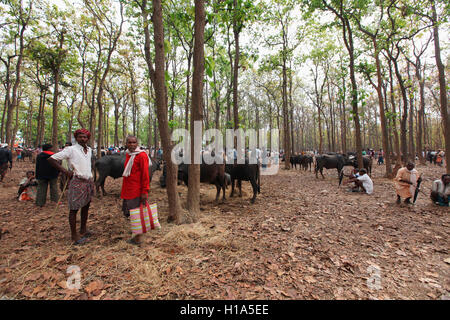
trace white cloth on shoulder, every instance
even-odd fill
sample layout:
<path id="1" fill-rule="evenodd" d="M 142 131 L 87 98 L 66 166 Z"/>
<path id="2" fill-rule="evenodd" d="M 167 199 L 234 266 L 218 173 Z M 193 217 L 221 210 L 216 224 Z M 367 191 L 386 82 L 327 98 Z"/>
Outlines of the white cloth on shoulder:
<path id="1" fill-rule="evenodd" d="M 152 164 L 150 157 L 148 157 L 148 154 L 144 151 L 146 150 L 141 150 L 138 146 L 134 152 L 130 152 L 129 150 L 126 150 L 126 153 L 130 155 L 130 159 L 127 164 L 125 168 L 122 176 L 125 177 L 126 177 L 130 176 L 132 168 L 134 161 L 135 156 L 142 152 L 144 152 L 147 156 L 149 159 L 149 166 L 153 165 Z"/>

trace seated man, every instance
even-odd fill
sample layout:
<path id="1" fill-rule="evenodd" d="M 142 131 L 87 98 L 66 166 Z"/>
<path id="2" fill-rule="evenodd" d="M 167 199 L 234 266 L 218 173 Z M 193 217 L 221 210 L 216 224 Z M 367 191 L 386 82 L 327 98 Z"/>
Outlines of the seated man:
<path id="1" fill-rule="evenodd" d="M 27 171 L 26 173 L 26 177 L 23 178 L 20 183 L 18 192 L 17 199 L 21 201 L 28 200 L 35 200 L 36 197 L 37 181 L 36 182 L 34 171 Z"/>
<path id="2" fill-rule="evenodd" d="M 362 191 L 360 192 L 364 192 L 368 194 L 372 194 L 373 192 L 373 182 L 369 176 L 368 177 L 367 172 L 364 168 L 359 170 L 359 175 L 358 177 L 350 178 L 348 182 L 354 182 L 356 187 L 357 187 Z"/>
<path id="3" fill-rule="evenodd" d="M 435 180 L 432 185 L 432 189 L 430 197 L 435 204 L 442 206 L 449 206 L 450 192 L 450 174 L 444 174 L 440 180 Z"/>
<path id="4" fill-rule="evenodd" d="M 399 169 L 396 176 L 394 180 L 394 185 L 396 190 L 397 198 L 397 204 L 401 204 L 401 198 L 405 198 L 404 204 L 412 204 L 410 200 L 414 196 L 417 183 L 421 182 L 421 177 L 418 172 L 415 168 L 415 164 L 409 161 L 406 166 Z"/>

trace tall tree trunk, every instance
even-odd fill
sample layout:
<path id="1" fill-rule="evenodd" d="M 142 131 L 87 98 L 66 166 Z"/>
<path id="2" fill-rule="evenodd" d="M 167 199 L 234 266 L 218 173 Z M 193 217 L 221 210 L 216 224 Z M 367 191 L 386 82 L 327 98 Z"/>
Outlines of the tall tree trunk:
<path id="1" fill-rule="evenodd" d="M 238 80 L 239 58 L 240 54 L 239 39 L 239 35 L 240 31 L 237 26 L 235 20 L 233 23 L 233 28 L 235 44 L 235 54 L 233 66 L 233 114 L 234 130 L 237 130 L 239 127 L 238 100 Z M 237 0 L 234 0 L 235 6 L 236 7 Z M 235 137 L 235 149 L 237 141 Z"/>
<path id="2" fill-rule="evenodd" d="M 439 35 L 439 27 L 437 19 L 437 15 L 436 11 L 435 0 L 431 0 L 432 10 L 433 33 L 435 52 L 435 58 L 438 71 L 440 91 L 440 108 L 442 121 L 444 129 L 445 152 L 446 156 L 446 173 L 450 175 L 450 162 L 447 160 L 450 156 L 450 106 L 448 105 L 447 96 L 448 91 L 446 86 L 445 69 L 444 65 L 442 62 L 441 57 L 441 53 Z"/>
<path id="3" fill-rule="evenodd" d="M 19 45 L 19 53 L 15 71 L 16 77 L 13 87 L 11 103 L 9 104 L 7 112 L 7 116 L 5 128 L 6 142 L 10 144 L 11 148 L 12 148 L 15 137 L 12 136 L 12 127 L 13 113 L 16 107 L 18 107 L 18 91 L 20 83 L 21 77 L 21 70 L 23 58 L 24 44 L 24 34 L 27 24 L 23 24 L 20 32 Z M 21 12 L 22 14 L 22 2 L 20 5 Z"/>
<path id="4" fill-rule="evenodd" d="M 425 93 L 424 91 L 425 83 L 422 77 L 422 72 L 421 68 L 420 59 L 416 60 L 416 77 L 418 81 L 419 85 L 420 107 L 418 113 L 418 120 L 416 140 L 417 147 L 419 155 L 419 159 L 421 164 L 425 164 L 426 160 L 422 153 L 424 149 L 422 141 L 426 141 L 423 138 L 424 134 L 423 125 L 425 109 Z"/>
<path id="5" fill-rule="evenodd" d="M 194 45 L 193 68 L 193 83 L 191 111 L 191 126 L 190 130 L 191 142 L 191 163 L 189 166 L 189 179 L 188 184 L 187 207 L 188 208 L 190 221 L 197 222 L 200 211 L 200 164 L 195 164 L 194 160 L 199 153 L 201 153 L 201 145 L 198 145 L 195 140 L 202 140 L 195 136 L 194 123 L 197 121 L 203 124 L 203 89 L 204 67 L 204 39 L 205 17 L 204 0 L 195 0 L 195 15 L 194 34 L 195 40 Z"/>
<path id="6" fill-rule="evenodd" d="M 123 4 L 120 2 L 121 21 L 118 31 L 113 33 L 112 26 L 111 28 L 109 42 L 108 53 L 105 66 L 105 69 L 99 84 L 99 89 L 97 97 L 98 115 L 98 129 L 97 152 L 97 157 L 100 158 L 101 156 L 101 147 L 104 142 L 103 139 L 103 95 L 105 82 L 110 69 L 112 55 L 115 50 L 116 46 L 121 34 L 122 30 L 122 26 L 124 21 L 123 16 Z"/>
<path id="7" fill-rule="evenodd" d="M 380 53 L 376 39 L 374 36 L 373 43 L 375 52 L 374 53 L 376 63 L 377 77 L 377 84 L 376 88 L 378 97 L 380 117 L 381 124 L 382 138 L 382 143 L 385 156 L 384 158 L 385 160 L 386 170 L 385 177 L 392 177 L 391 157 L 389 157 L 390 151 L 388 143 L 388 135 L 386 119 L 382 89 L 383 81 L 382 83 L 381 64 L 379 54 Z"/>
<path id="8" fill-rule="evenodd" d="M 116 99 L 113 99 L 114 103 L 114 142 L 114 146 L 118 146 L 119 144 L 118 130 L 119 122 L 119 114 L 120 100 Z"/>
<path id="9" fill-rule="evenodd" d="M 5 121 L 5 117 L 8 111 L 8 108 L 10 104 L 10 94 L 11 88 L 10 75 L 11 57 L 8 57 L 7 60 L 1 60 L 4 62 L 6 70 L 5 71 L 5 81 L 6 85 L 5 90 L 5 100 L 1 123 L 0 134 L 0 141 L 2 142 L 6 142 Z"/>
<path id="10" fill-rule="evenodd" d="M 405 163 L 411 160 L 408 153 L 407 134 L 407 127 L 408 105 L 408 100 L 404 80 L 400 72 L 398 65 L 397 59 L 391 56 L 394 67 L 395 73 L 400 87 L 400 91 L 402 99 L 403 105 L 403 111 L 400 123 L 400 137 L 401 147 L 402 159 Z"/>
<path id="11" fill-rule="evenodd" d="M 25 140 L 26 146 L 31 147 L 32 143 L 31 137 L 32 133 L 32 129 L 33 127 L 32 123 L 33 109 L 34 111 L 33 105 L 33 101 L 34 100 L 30 99 L 28 112 L 26 129 Z"/>
<path id="12" fill-rule="evenodd" d="M 358 165 L 359 169 L 363 167 L 361 136 L 360 119 L 358 109 L 358 98 L 357 94 L 358 90 L 355 73 L 355 64 L 353 36 L 351 26 L 347 14 L 344 10 L 343 6 L 340 7 L 339 12 L 324 1 L 323 0 L 324 5 L 336 15 L 341 21 L 342 25 L 343 39 L 349 55 L 349 63 L 351 84 L 352 86 L 351 97 L 352 101 L 351 101 L 353 117 L 355 128 L 355 142 L 357 154 Z"/>
<path id="13" fill-rule="evenodd" d="M 189 126 L 189 109 L 190 103 L 189 105 L 190 97 L 190 75 L 191 65 L 192 55 L 191 48 L 190 46 L 188 53 L 187 61 L 188 65 L 188 68 L 186 76 L 186 91 L 185 110 L 185 129 L 188 130 Z"/>
<path id="14" fill-rule="evenodd" d="M 19 112 L 19 108 L 22 94 L 22 90 L 19 90 L 19 93 L 17 105 L 15 117 L 15 125 L 13 129 L 13 135 L 11 135 L 15 138 L 17 135 L 19 124 L 18 125 Z"/>
<path id="15" fill-rule="evenodd" d="M 90 109 L 89 120 L 89 130 L 91 134 L 89 141 L 90 146 L 94 149 L 95 139 L 95 127 L 96 117 L 95 98 L 97 89 L 98 79 L 98 70 L 100 61 L 100 57 L 99 55 L 97 64 L 97 68 L 94 72 L 94 86 L 93 84 L 91 103 L 87 103 Z M 99 150 L 101 146 L 98 146 Z"/>
<path id="16" fill-rule="evenodd" d="M 59 42 L 58 55 L 58 61 L 53 72 L 54 82 L 53 104 L 52 109 L 52 139 L 53 151 L 56 152 L 59 150 L 58 135 L 58 101 L 59 91 L 60 71 L 62 60 L 64 54 L 63 50 L 64 36 L 65 31 L 61 31 Z"/>
<path id="17" fill-rule="evenodd" d="M 392 120 L 392 129 L 394 136 L 394 142 L 396 157 L 396 166 L 402 165 L 401 164 L 401 158 L 400 145 L 398 132 L 397 127 L 397 121 L 395 116 Z M 397 114 L 395 101 L 394 84 L 393 74 L 392 69 L 391 61 L 389 58 L 389 66 L 390 88 L 390 97 L 392 109 L 392 113 L 395 115 Z"/>
<path id="18" fill-rule="evenodd" d="M 43 141 L 43 133 L 45 126 L 45 119 L 44 114 L 45 108 L 46 94 L 46 90 L 43 90 L 41 86 L 41 88 L 39 102 L 38 122 L 37 126 L 36 141 L 36 146 L 42 145 Z"/>
<path id="19" fill-rule="evenodd" d="M 170 139 L 170 134 L 168 122 L 167 91 L 165 84 L 164 55 L 164 36 L 161 0 L 153 0 L 153 14 L 152 18 L 154 33 L 155 57 L 155 69 L 153 69 L 152 56 L 150 50 L 151 37 L 150 37 L 148 16 L 149 12 L 147 8 L 147 0 L 142 0 L 141 7 L 141 13 L 143 20 L 143 26 L 145 39 L 144 52 L 146 61 L 151 79 L 155 89 L 155 97 L 158 122 L 158 126 L 160 133 L 163 151 L 163 155 L 167 168 L 167 175 L 166 180 L 169 209 L 169 213 L 168 222 L 183 223 L 184 219 L 183 213 L 176 188 L 177 176 L 177 168 L 171 159 L 171 154 L 173 145 Z"/>

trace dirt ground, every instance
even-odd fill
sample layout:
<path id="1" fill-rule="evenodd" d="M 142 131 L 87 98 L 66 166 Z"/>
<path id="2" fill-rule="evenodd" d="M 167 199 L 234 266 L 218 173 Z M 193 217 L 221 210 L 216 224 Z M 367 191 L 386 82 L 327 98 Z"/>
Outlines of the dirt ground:
<path id="1" fill-rule="evenodd" d="M 214 204 L 215 186 L 201 185 L 201 217 L 198 223 L 180 226 L 167 223 L 167 192 L 158 185 L 160 171 L 153 178 L 150 199 L 158 204 L 162 229 L 148 233 L 141 248 L 126 243 L 130 236 L 129 222 L 121 214 L 120 180 L 107 179 L 106 189 L 109 194 L 102 199 L 95 198 L 91 206 L 88 227 L 94 234 L 84 246 L 71 246 L 66 197 L 57 209 L 49 200 L 43 210 L 28 202 L 19 202 L 14 199 L 19 181 L 26 171 L 34 168 L 30 162 L 17 163 L 0 186 L 0 226 L 2 234 L 0 252 L 0 299 L 91 299 L 95 300 L 126 299 L 450 299 L 450 280 L 449 209 L 433 205 L 429 198 L 431 182 L 444 173 L 444 168 L 417 166 L 423 175 L 423 190 L 414 206 L 396 205 L 392 181 L 382 178 L 384 167 L 376 166 L 373 175 L 375 193 L 371 196 L 346 192 L 346 187 L 338 187 L 337 170 L 325 170 L 326 179 L 316 179 L 313 173 L 281 170 L 274 176 L 263 176 L 260 195 L 254 205 L 250 205 L 251 185 L 243 181 L 244 196 L 229 199 L 229 188 L 226 203 Z M 67 288 L 69 266 L 79 266 L 81 289 L 72 291 Z M 186 187 L 178 186 L 184 203 L 187 191 Z"/>

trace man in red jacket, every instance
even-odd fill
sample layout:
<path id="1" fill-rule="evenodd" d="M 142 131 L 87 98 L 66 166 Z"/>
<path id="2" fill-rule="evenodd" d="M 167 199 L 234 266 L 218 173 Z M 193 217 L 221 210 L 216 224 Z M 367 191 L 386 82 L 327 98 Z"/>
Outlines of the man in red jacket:
<path id="1" fill-rule="evenodd" d="M 123 181 L 121 193 L 121 197 L 123 200 L 122 210 L 126 216 L 130 215 L 129 211 L 136 208 L 139 208 L 141 204 L 145 205 L 147 202 L 148 193 L 150 188 L 149 185 L 150 182 L 149 177 L 149 158 L 145 151 L 138 148 L 137 138 L 133 136 L 128 136 L 126 139 L 126 145 L 127 149 L 126 154 L 125 168 L 123 174 Z M 133 244 L 137 244 L 141 243 L 142 234 L 139 234 L 127 242 Z"/>

